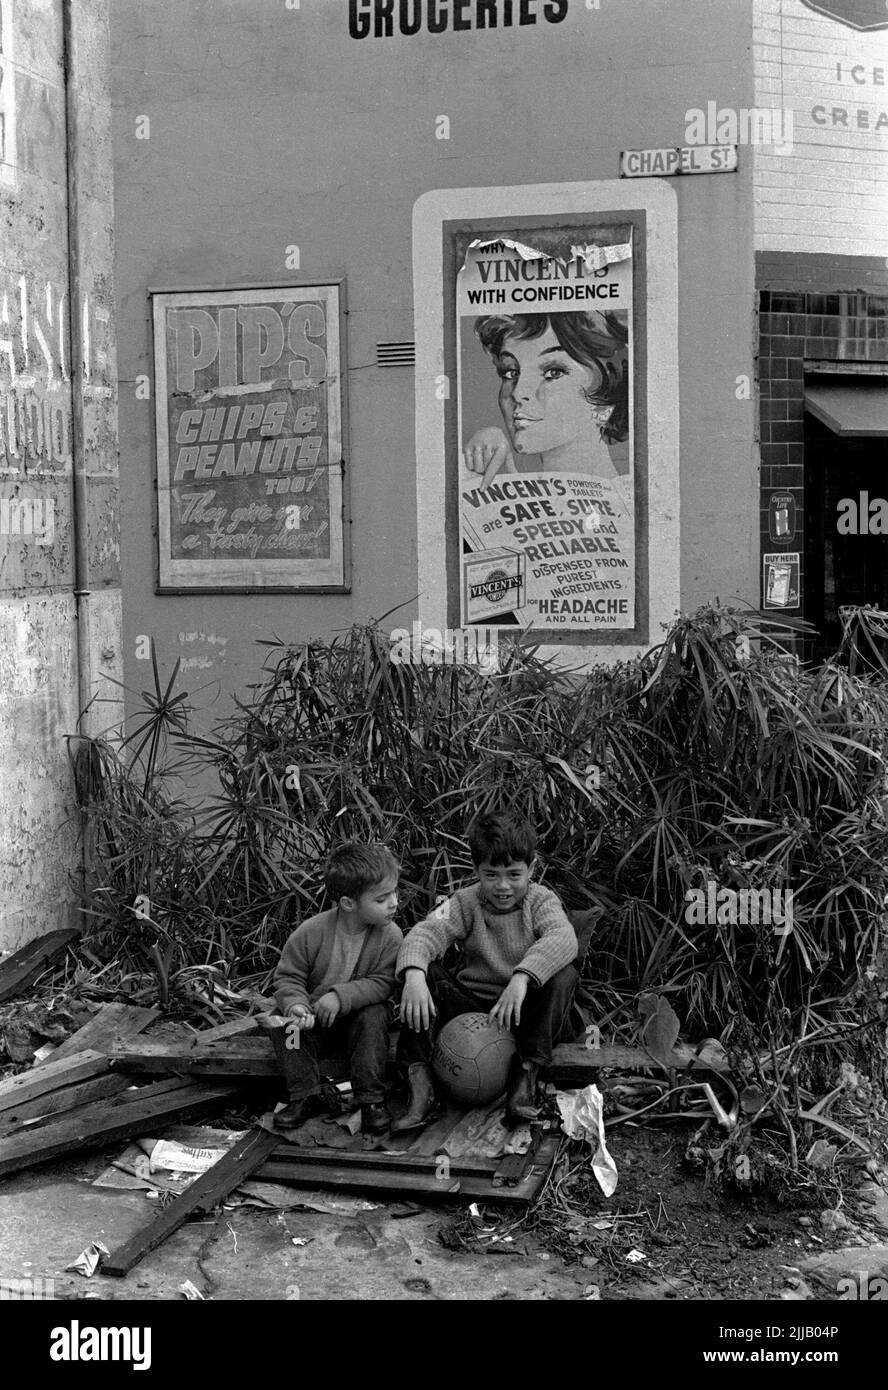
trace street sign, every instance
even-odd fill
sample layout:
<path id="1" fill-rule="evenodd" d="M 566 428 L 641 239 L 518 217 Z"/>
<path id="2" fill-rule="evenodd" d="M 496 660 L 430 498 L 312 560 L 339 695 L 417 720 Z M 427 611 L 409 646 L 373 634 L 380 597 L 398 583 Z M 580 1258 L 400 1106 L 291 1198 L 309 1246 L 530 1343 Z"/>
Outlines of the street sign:
<path id="1" fill-rule="evenodd" d="M 670 147 L 656 149 L 626 150 L 621 153 L 621 177 L 668 177 L 683 174 L 708 174 L 734 172 L 738 167 L 738 145 L 723 144 L 717 145 Z"/>

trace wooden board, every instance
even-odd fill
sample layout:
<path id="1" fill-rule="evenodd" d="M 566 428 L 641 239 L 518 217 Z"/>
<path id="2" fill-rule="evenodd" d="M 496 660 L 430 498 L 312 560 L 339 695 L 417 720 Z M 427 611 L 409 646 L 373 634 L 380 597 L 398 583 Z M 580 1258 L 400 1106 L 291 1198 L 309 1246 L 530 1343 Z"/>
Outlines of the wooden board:
<path id="1" fill-rule="evenodd" d="M 551 1065 L 540 1070 L 542 1079 L 564 1087 L 582 1087 L 594 1080 L 596 1071 L 602 1068 L 612 1068 L 631 1071 L 655 1071 L 662 1075 L 665 1067 L 644 1049 L 616 1045 L 589 1049 L 581 1043 L 556 1045 Z M 700 1060 L 691 1046 L 680 1044 L 671 1051 L 667 1066 L 674 1069 L 721 1073 L 727 1069 Z"/>
<path id="2" fill-rule="evenodd" d="M 455 1197 L 466 1190 L 466 1185 L 473 1181 L 472 1175 L 451 1176 L 439 1179 L 432 1173 L 425 1174 L 370 1165 L 358 1166 L 346 1166 L 315 1158 L 314 1162 L 303 1162 L 297 1165 L 270 1161 L 262 1165 L 255 1173 L 256 1180 L 282 1183 L 299 1187 L 321 1187 L 390 1194 L 416 1193 L 437 1197 Z"/>
<path id="3" fill-rule="evenodd" d="M 50 963 L 62 955 L 69 945 L 80 936 L 80 930 L 75 928 L 57 930 L 28 943 L 0 963 L 0 1004 L 24 992 Z"/>
<path id="4" fill-rule="evenodd" d="M 226 1023 L 214 1026 L 206 1029 L 196 1030 L 189 1040 L 192 1046 L 202 1045 L 207 1042 L 214 1041 L 232 1036 L 255 1032 L 258 1027 L 258 1016 L 253 1015 L 237 1018 Z"/>
<path id="5" fill-rule="evenodd" d="M 160 1013 L 159 1008 L 148 1008 L 119 1003 L 112 1003 L 104 1005 L 92 1019 L 62 1044 L 42 1066 L 85 1050 L 105 1052 L 123 1039 L 132 1037 L 145 1029 Z"/>
<path id="6" fill-rule="evenodd" d="M 67 1114 L 80 1107 L 116 1094 L 130 1085 L 130 1077 L 109 1073 L 71 1085 L 19 1105 L 0 1114 L 0 1132 L 6 1132 L 26 1122 L 29 1130 L 54 1119 L 62 1113 Z"/>
<path id="7" fill-rule="evenodd" d="M 361 1134 L 350 1137 L 348 1148 L 335 1148 L 316 1143 L 281 1142 L 255 1176 L 259 1179 L 303 1186 L 336 1187 L 385 1194 L 409 1192 L 435 1197 L 449 1196 L 494 1197 L 501 1200 L 530 1201 L 541 1188 L 558 1148 L 559 1135 L 543 1136 L 543 1125 L 534 1126 L 532 1151 L 525 1155 L 507 1155 L 501 1147 L 493 1154 L 486 1142 L 498 1126 L 502 1144 L 507 1138 L 502 1126 L 503 1098 L 490 1105 L 467 1111 L 449 1107 L 445 1115 L 416 1137 L 406 1149 L 400 1149 L 397 1135 L 381 1142 L 378 1148 L 364 1148 Z"/>
<path id="8" fill-rule="evenodd" d="M 133 1075 L 158 1074 L 257 1077 L 279 1076 L 280 1072 L 275 1059 L 272 1044 L 268 1039 L 262 1037 L 227 1039 L 207 1042 L 131 1040 L 113 1044 L 108 1051 L 113 1067 Z"/>
<path id="9" fill-rule="evenodd" d="M 125 1090 L 109 1101 L 86 1106 L 69 1116 L 64 1116 L 29 1133 L 27 1129 L 12 1136 L 0 1139 L 0 1176 L 43 1163 L 65 1154 L 103 1146 L 123 1138 L 152 1135 L 169 1124 L 214 1115 L 225 1109 L 239 1089 L 235 1086 L 220 1084 L 210 1086 L 177 1081 L 166 1081 L 134 1091 Z"/>
<path id="10" fill-rule="evenodd" d="M 194 1211 L 209 1211 L 256 1171 L 280 1141 L 265 1130 L 254 1129 L 240 1140 L 206 1172 L 197 1177 L 193 1183 L 142 1230 L 112 1252 L 109 1258 L 99 1266 L 101 1274 L 122 1278 L 147 1254 L 181 1226 Z"/>
<path id="11" fill-rule="evenodd" d="M 27 1102 L 73 1084 L 107 1072 L 109 1068 L 107 1058 L 98 1051 L 88 1050 L 59 1060 L 55 1058 L 0 1082 L 0 1115 Z"/>
<path id="12" fill-rule="evenodd" d="M 198 1033 L 193 1039 L 168 1041 L 136 1040 L 111 1044 L 109 1050 L 114 1066 L 135 1075 L 156 1074 L 263 1077 L 280 1075 L 268 1037 L 211 1037 L 205 1042 Z M 555 1048 L 552 1065 L 541 1070 L 543 1078 L 565 1086 L 581 1086 L 589 1083 L 601 1067 L 622 1070 L 663 1072 L 663 1067 L 644 1049 L 616 1045 L 590 1049 L 581 1044 L 563 1044 Z M 711 1071 L 718 1073 L 720 1069 L 698 1059 L 692 1047 L 681 1044 L 672 1050 L 668 1065 L 676 1070 Z"/>
<path id="13" fill-rule="evenodd" d="M 533 1200 L 542 1188 L 558 1149 L 559 1135 L 553 1134 L 544 1137 L 527 1173 L 515 1186 L 496 1185 L 494 1178 L 496 1161 L 492 1161 L 486 1172 L 466 1168 L 466 1160 L 455 1160 L 448 1176 L 401 1169 L 379 1162 L 385 1156 L 367 1150 L 362 1163 L 345 1162 L 346 1155 L 341 1151 L 330 1151 L 329 1161 L 318 1148 L 305 1160 L 283 1162 L 274 1157 L 258 1169 L 254 1175 L 257 1180 L 278 1182 L 298 1187 L 315 1187 L 383 1194 L 388 1196 L 409 1193 L 434 1198 L 452 1199 L 456 1197 L 527 1203 Z"/>
<path id="14" fill-rule="evenodd" d="M 447 1155 L 426 1156 L 407 1153 L 390 1153 L 384 1150 L 328 1150 L 320 1146 L 301 1148 L 280 1144 L 272 1153 L 269 1161 L 279 1165 L 299 1165 L 316 1162 L 318 1154 L 335 1154 L 335 1164 L 353 1169 L 367 1168 L 368 1164 L 388 1170 L 434 1175 L 441 1165 L 439 1161 Z M 448 1161 L 449 1171 L 457 1175 L 473 1173 L 487 1175 L 493 1172 L 500 1160 L 493 1162 L 489 1159 L 465 1156 Z"/>

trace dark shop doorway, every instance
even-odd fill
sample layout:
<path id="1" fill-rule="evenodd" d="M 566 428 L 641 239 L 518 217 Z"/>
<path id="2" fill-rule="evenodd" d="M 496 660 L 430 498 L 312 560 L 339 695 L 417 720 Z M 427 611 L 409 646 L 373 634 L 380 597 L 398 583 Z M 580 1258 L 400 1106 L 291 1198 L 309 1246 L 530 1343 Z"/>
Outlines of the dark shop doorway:
<path id="1" fill-rule="evenodd" d="M 819 629 L 812 654 L 816 663 L 835 653 L 842 641 L 842 626 L 839 610 L 844 606 L 872 605 L 888 612 L 888 428 L 884 435 L 839 433 L 814 415 L 809 406 L 805 418 L 805 617 Z M 837 411 L 833 417 L 834 424 L 854 423 Z M 884 401 L 888 401 L 888 386 L 882 387 Z"/>

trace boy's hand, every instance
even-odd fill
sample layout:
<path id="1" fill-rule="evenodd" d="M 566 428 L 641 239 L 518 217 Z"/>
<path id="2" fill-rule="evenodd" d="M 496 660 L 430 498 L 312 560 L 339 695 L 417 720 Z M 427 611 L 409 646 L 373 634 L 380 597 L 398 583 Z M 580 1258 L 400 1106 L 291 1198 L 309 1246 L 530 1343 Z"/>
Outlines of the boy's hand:
<path id="1" fill-rule="evenodd" d="M 427 984 L 424 972 L 415 968 L 407 970 L 405 983 L 401 998 L 401 1019 L 408 1027 L 417 1032 L 428 1030 L 437 1011 Z"/>
<path id="2" fill-rule="evenodd" d="M 499 1021 L 506 1029 L 519 1025 L 521 1018 L 521 1008 L 527 992 L 529 981 L 528 976 L 522 973 L 515 973 L 489 1013 L 490 1020 Z"/>
<path id="3" fill-rule="evenodd" d="M 341 1005 L 338 995 L 332 991 L 328 991 L 315 1002 L 315 1013 L 319 1023 L 323 1026 L 330 1026 L 339 1014 L 341 1010 Z"/>
<path id="4" fill-rule="evenodd" d="M 310 1029 L 314 1027 L 315 1023 L 315 1015 L 308 1006 L 302 1003 L 297 1003 L 288 1007 L 285 1016 L 295 1022 L 299 1028 L 306 1029 Z"/>

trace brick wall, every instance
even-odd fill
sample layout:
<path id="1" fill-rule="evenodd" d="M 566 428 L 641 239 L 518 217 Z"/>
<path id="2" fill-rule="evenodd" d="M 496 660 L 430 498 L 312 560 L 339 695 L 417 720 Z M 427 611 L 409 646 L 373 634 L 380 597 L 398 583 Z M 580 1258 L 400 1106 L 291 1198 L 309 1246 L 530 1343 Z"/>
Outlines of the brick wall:
<path id="1" fill-rule="evenodd" d="M 794 540 L 784 549 L 801 552 L 803 597 L 805 593 L 804 536 L 804 408 L 805 370 L 840 370 L 838 364 L 860 364 L 859 371 L 865 372 L 864 364 L 888 364 L 888 270 L 883 259 L 817 255 L 804 256 L 771 252 L 756 254 L 759 321 L 759 401 L 761 477 L 760 523 L 762 552 L 782 549 L 769 538 L 768 509 L 771 492 L 787 493 L 795 498 L 798 529 Z M 804 616 L 804 605 L 795 616 Z"/>

